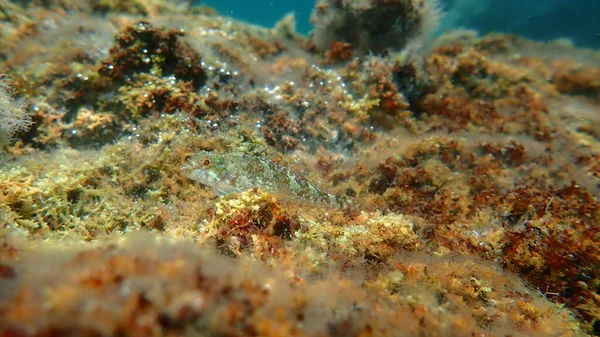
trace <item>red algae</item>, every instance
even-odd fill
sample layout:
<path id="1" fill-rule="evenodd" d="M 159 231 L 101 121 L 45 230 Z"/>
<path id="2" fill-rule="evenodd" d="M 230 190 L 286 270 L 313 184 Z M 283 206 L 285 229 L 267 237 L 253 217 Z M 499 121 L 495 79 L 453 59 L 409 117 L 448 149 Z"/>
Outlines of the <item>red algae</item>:
<path id="1" fill-rule="evenodd" d="M 600 334 L 600 297 L 600 128 L 599 53 L 553 43 L 539 43 L 508 35 L 451 32 L 430 41 L 428 35 L 440 15 L 436 0 L 318 1 L 312 14 L 317 26 L 309 38 L 295 32 L 293 17 L 286 17 L 272 29 L 244 24 L 207 8 L 157 1 L 53 1 L 1 4 L 0 71 L 2 78 L 0 105 L 2 164 L 0 168 L 0 336 L 112 335 L 333 336 L 577 336 Z M 225 177 L 234 189 L 220 190 L 205 180 L 194 182 L 182 167 L 202 154 L 240 155 L 236 173 Z M 310 191 L 327 191 L 327 196 L 354 200 L 347 208 L 312 201 Z M 291 198 L 284 188 L 269 188 L 281 174 L 293 178 L 278 182 L 310 181 Z M 268 170 L 257 184 L 238 174 L 250 168 Z M 431 44 L 431 48 L 413 48 L 414 44 Z"/>

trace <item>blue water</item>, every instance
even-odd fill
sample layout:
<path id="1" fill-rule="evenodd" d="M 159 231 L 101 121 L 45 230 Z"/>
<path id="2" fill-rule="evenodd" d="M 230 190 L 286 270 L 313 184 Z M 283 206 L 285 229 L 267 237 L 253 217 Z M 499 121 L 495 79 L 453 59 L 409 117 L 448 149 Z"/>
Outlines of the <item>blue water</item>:
<path id="1" fill-rule="evenodd" d="M 600 10 L 600 0 L 444 0 L 440 0 L 447 13 L 441 24 L 442 31 L 460 27 L 475 29 L 483 34 L 493 31 L 511 33 L 538 40 L 545 41 L 558 38 L 567 38 L 573 41 L 576 45 L 594 48 L 600 48 L 600 21 L 598 17 Z M 309 19 L 315 0 L 204 0 L 198 2 L 211 6 L 223 14 L 245 21 L 265 26 L 270 27 L 287 13 L 292 12 L 296 13 L 297 27 L 299 32 L 306 34 L 311 30 Z"/>

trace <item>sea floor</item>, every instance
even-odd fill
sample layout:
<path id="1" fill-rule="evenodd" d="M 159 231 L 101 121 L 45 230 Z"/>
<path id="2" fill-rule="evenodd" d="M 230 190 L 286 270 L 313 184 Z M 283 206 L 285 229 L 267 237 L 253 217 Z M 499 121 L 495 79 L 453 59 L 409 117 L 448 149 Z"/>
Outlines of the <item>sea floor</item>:
<path id="1" fill-rule="evenodd" d="M 226 17 L 209 8 L 155 0 L 141 1 L 0 1 L 0 140 L 3 150 L 0 160 L 0 336 L 583 336 L 600 332 L 600 52 L 576 48 L 563 40 L 543 44 L 508 34 L 479 36 L 471 31 L 453 31 L 432 40 L 415 34 L 405 46 L 367 40 L 369 26 L 351 25 L 348 29 L 363 40 L 331 41 L 326 28 L 309 38 L 295 33 L 293 17 L 286 17 L 274 28 L 257 27 Z M 324 0 L 315 7 L 315 18 L 349 26 L 340 9 Z M 194 180 L 182 168 L 191 164 L 200 164 L 219 184 Z M 255 158 L 265 169 L 259 174 L 242 158 Z M 221 155 L 220 160 L 197 159 L 202 150 Z M 339 203 L 309 197 L 317 191 L 334 197 Z M 224 161 L 235 174 L 217 169 Z"/>

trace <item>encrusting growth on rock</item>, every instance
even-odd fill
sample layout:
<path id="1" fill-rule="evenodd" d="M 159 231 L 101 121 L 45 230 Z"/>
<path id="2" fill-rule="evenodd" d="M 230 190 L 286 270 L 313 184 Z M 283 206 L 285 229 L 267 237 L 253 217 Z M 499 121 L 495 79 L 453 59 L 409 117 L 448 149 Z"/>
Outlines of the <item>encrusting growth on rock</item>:
<path id="1" fill-rule="evenodd" d="M 308 37 L 296 32 L 292 15 L 271 29 L 240 22 L 204 6 L 163 0 L 109 1 L 37 0 L 0 2 L 0 142 L 4 151 L 0 156 L 0 336 L 297 336 L 579 336 L 600 334 L 600 116 L 599 53 L 556 42 L 541 43 L 510 35 L 452 31 L 433 39 L 428 34 L 440 16 L 437 0 L 318 0 L 313 11 L 314 30 Z"/>
<path id="2" fill-rule="evenodd" d="M 441 12 L 438 0 L 318 0 L 311 16 L 311 22 L 314 26 L 311 36 L 313 42 L 319 50 L 327 50 L 331 48 L 331 54 L 341 47 L 341 43 L 346 43 L 361 54 L 370 52 L 379 54 L 388 50 L 400 50 L 408 46 L 411 42 L 420 43 L 437 27 Z"/>

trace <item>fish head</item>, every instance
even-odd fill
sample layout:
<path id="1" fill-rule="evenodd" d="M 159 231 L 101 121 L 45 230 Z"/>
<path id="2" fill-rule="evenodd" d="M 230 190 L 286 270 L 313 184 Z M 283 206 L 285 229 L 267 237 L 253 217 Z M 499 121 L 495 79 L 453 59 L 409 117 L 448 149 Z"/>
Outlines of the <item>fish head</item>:
<path id="1" fill-rule="evenodd" d="M 226 194 L 235 190 L 232 181 L 238 174 L 239 168 L 230 160 L 228 160 L 226 155 L 215 152 L 203 151 L 199 151 L 189 158 L 186 163 L 181 169 L 183 175 L 201 184 L 211 187 L 218 196 Z"/>

